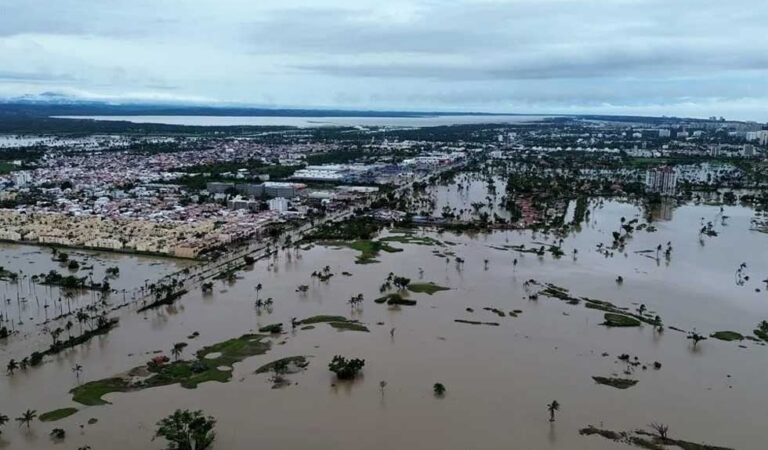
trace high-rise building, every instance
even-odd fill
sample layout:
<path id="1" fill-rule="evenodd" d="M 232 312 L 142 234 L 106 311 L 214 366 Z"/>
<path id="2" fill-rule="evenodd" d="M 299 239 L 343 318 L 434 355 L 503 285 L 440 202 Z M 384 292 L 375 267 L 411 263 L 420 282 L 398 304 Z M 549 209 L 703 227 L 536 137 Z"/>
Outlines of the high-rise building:
<path id="1" fill-rule="evenodd" d="M 768 145 L 768 130 L 761 130 L 759 133 L 759 144 L 763 146 Z"/>
<path id="2" fill-rule="evenodd" d="M 672 167 L 666 166 L 648 170 L 646 174 L 646 186 L 648 191 L 661 194 L 662 195 L 674 195 L 676 191 L 677 175 L 676 171 Z"/>

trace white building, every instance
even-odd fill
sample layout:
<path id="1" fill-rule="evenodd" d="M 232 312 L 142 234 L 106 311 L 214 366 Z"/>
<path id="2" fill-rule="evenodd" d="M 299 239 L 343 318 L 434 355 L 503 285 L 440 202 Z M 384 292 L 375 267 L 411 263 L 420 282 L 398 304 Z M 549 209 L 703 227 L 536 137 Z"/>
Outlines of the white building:
<path id="1" fill-rule="evenodd" d="M 758 141 L 759 139 L 759 144 L 764 146 L 768 144 L 768 130 L 762 130 L 759 132 Z"/>
<path id="2" fill-rule="evenodd" d="M 31 175 L 29 171 L 19 171 L 15 173 L 15 177 L 14 179 L 16 186 L 22 187 L 28 185 L 32 180 Z"/>
<path id="3" fill-rule="evenodd" d="M 288 200 L 279 196 L 268 201 L 269 209 L 273 211 L 277 211 L 279 213 L 283 213 L 288 210 Z"/>
<path id="4" fill-rule="evenodd" d="M 659 193 L 663 195 L 674 195 L 676 191 L 677 175 L 676 171 L 671 167 L 666 166 L 649 170 L 646 174 L 646 187 L 651 192 Z"/>

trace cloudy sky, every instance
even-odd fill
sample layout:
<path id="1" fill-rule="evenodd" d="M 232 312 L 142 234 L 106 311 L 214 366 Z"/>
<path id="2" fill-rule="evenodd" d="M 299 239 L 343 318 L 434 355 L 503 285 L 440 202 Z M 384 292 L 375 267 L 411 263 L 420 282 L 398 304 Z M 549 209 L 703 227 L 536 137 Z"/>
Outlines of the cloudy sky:
<path id="1" fill-rule="evenodd" d="M 266 106 L 550 113 L 567 112 L 700 116 L 723 115 L 729 118 L 768 121 L 768 0 L 174 0 L 0 0 L 0 98 L 52 92 L 97 99 L 181 101 L 200 103 L 234 103 Z"/>

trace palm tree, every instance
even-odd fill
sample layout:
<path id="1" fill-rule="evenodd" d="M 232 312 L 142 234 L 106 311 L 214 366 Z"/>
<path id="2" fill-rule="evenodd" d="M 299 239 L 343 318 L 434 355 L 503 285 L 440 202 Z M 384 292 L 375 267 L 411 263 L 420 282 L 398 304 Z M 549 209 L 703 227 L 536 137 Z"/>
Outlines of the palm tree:
<path id="1" fill-rule="evenodd" d="M 20 416 L 15 419 L 19 424 L 20 427 L 25 424 L 29 430 L 31 422 L 37 417 L 36 410 L 31 410 L 27 410 Z"/>
<path id="2" fill-rule="evenodd" d="M 0 415 L 0 427 L 4 426 L 9 420 L 10 420 L 8 416 L 1 414 Z M 1 435 L 1 430 L 0 433 Z"/>
<path id="3" fill-rule="evenodd" d="M 76 379 L 79 385 L 80 380 L 79 379 L 81 373 L 83 369 L 83 366 L 79 364 L 76 364 L 72 369 L 73 372 L 75 373 Z"/>
<path id="4" fill-rule="evenodd" d="M 178 361 L 182 353 L 184 348 L 187 344 L 182 342 L 183 343 L 177 343 L 173 345 L 171 352 L 174 357 L 174 359 Z"/>
<path id="5" fill-rule="evenodd" d="M 7 372 L 9 375 L 13 375 L 14 371 L 19 368 L 19 366 L 15 359 L 12 359 L 8 362 L 7 367 Z"/>
<path id="6" fill-rule="evenodd" d="M 262 289 L 262 284 L 260 283 L 259 282 L 255 288 L 257 293 L 257 300 L 259 297 L 259 293 Z"/>
<path id="7" fill-rule="evenodd" d="M 687 339 L 689 339 L 693 341 L 693 346 L 694 350 L 695 350 L 699 341 L 705 340 L 708 338 L 700 334 L 694 329 L 693 331 L 688 333 Z"/>
<path id="8" fill-rule="evenodd" d="M 555 419 L 555 412 L 559 410 L 560 406 L 558 402 L 554 400 L 549 404 L 548 403 L 547 408 L 550 414 L 550 418 L 549 421 L 554 423 Z"/>

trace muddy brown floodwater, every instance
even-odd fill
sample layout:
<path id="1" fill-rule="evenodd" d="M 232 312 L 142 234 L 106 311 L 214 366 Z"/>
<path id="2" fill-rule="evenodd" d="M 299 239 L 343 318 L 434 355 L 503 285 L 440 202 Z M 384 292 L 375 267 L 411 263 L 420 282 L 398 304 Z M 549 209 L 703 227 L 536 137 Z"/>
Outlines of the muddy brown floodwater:
<path id="1" fill-rule="evenodd" d="M 608 245 L 621 220 L 643 216 L 632 204 L 608 201 L 599 206 L 592 201 L 590 222 L 564 239 L 561 259 L 498 249 L 506 245 L 537 246 L 546 236 L 510 231 L 472 237 L 417 231 L 421 235 L 452 243 L 443 247 L 392 242 L 404 252 L 380 254 L 375 264 L 355 265 L 355 250 L 315 246 L 308 250 L 281 252 L 276 259 L 259 261 L 234 282 L 216 281 L 212 294 L 203 294 L 198 286 L 172 306 L 137 314 L 135 305 L 115 312 L 121 323 L 112 332 L 51 358 L 39 367 L 0 377 L 0 413 L 14 418 L 27 408 L 42 412 L 74 405 L 80 411 L 57 422 L 34 421 L 29 431 L 10 422 L 2 430 L 0 449 L 75 448 L 89 444 L 93 450 L 163 448 L 163 441 L 151 441 L 156 421 L 178 408 L 202 409 L 217 419 L 215 449 L 489 449 L 615 449 L 627 447 L 601 438 L 580 436 L 577 430 L 590 424 L 616 430 L 631 430 L 655 422 L 667 423 L 674 438 L 746 449 L 762 450 L 768 416 L 768 392 L 765 388 L 768 348 L 752 341 L 726 342 L 710 338 L 693 348 L 690 341 L 669 326 L 705 333 L 730 330 L 749 335 L 759 321 L 768 319 L 768 293 L 762 280 L 768 277 L 768 235 L 749 230 L 752 209 L 725 207 L 725 225 L 718 207 L 689 205 L 677 208 L 655 224 L 656 232 L 636 231 L 625 252 L 606 257 L 595 249 L 598 242 Z M 281 321 L 287 333 L 273 338 L 271 351 L 235 364 L 230 383 L 207 382 L 192 390 L 176 385 L 105 396 L 111 405 L 84 407 L 73 402 L 68 391 L 77 385 L 72 366 L 83 365 L 82 382 L 116 375 L 148 361 L 156 350 L 169 354 L 174 342 L 189 342 L 182 356 L 189 357 L 199 348 Z M 641 303 L 662 317 L 667 328 L 661 335 L 647 325 L 636 328 L 605 328 L 602 312 L 543 296 L 530 301 L 523 282 L 532 279 L 568 288 L 573 295 L 602 299 L 633 310 Z M 373 303 L 388 272 L 451 288 L 434 294 L 409 294 L 417 305 L 396 307 Z M 142 284 L 152 271 L 157 276 L 179 270 L 178 262 L 113 255 L 99 257 L 121 261 L 121 282 Z M 255 369 L 277 358 L 309 355 L 307 370 L 286 376 L 294 384 L 274 390 L 267 374 L 254 375 Z M 341 315 L 364 322 L 371 332 L 339 331 L 321 322 L 312 329 L 291 331 L 290 320 L 321 314 Z M 336 382 L 326 366 L 335 354 L 365 358 L 364 375 L 352 383 Z M 25 355 L 47 342 L 36 324 L 24 340 L 14 336 L 0 346 L 0 362 Z M 635 368 L 629 376 L 616 358 L 626 352 L 644 363 L 661 362 L 661 370 Z M 639 382 L 624 391 L 593 382 L 592 376 L 622 376 Z M 670 242 L 674 248 L 668 261 L 637 252 Z M 262 283 L 259 298 L 274 298 L 272 312 L 255 310 L 256 285 Z M 713 221 L 719 236 L 700 239 L 701 220 Z M 65 442 L 55 445 L 47 435 L 54 426 L 67 430 Z M 309 276 L 328 264 L 335 275 L 326 283 Z M 562 405 L 555 423 L 549 423 L 546 405 L 554 399 Z M 516 317 L 500 317 L 483 307 L 523 311 Z M 436 399 L 431 389 L 437 381 L 447 386 L 446 396 Z M 366 300 L 354 311 L 346 301 L 361 292 Z M 737 284 L 736 271 L 743 262 L 750 280 Z M 496 326 L 455 323 L 455 319 L 500 323 Z M 434 253 L 452 252 L 466 261 L 462 264 Z M 27 267 L 24 257 L 13 258 L 8 267 Z M 310 285 L 306 294 L 295 292 L 300 283 Z M 18 248 L 2 248 L 3 254 L 19 254 Z"/>

